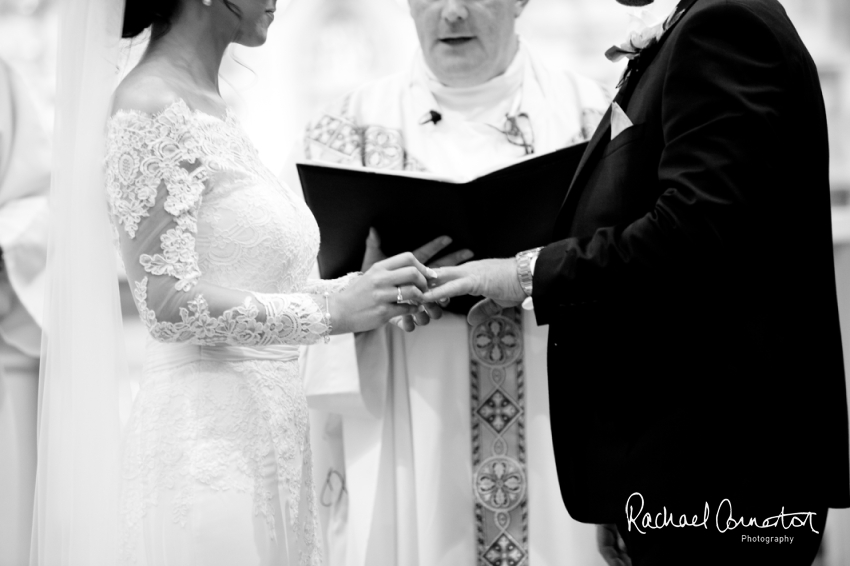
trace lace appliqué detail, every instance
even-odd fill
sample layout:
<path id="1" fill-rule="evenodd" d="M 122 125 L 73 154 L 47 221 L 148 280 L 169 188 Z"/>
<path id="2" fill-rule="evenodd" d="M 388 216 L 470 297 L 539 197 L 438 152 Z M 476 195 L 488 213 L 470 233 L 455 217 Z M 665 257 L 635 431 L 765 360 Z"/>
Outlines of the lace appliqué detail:
<path id="1" fill-rule="evenodd" d="M 328 329 L 318 303 L 308 294 L 279 295 L 256 294 L 256 300 L 266 308 L 266 321 L 259 321 L 260 310 L 250 297 L 240 306 L 226 310 L 221 316 L 215 317 L 211 315 L 206 299 L 200 294 L 188 302 L 187 306 L 179 310 L 181 323 L 157 322 L 155 314 L 147 305 L 147 289 L 148 279 L 145 277 L 134 285 L 133 294 L 140 317 L 155 340 L 166 343 L 178 343 L 187 342 L 199 345 L 212 345 L 223 344 L 245 346 L 257 346 L 277 344 L 289 344 L 310 345 L 323 338 Z"/>
<path id="2" fill-rule="evenodd" d="M 155 204 L 159 186 L 163 183 L 168 193 L 164 203 L 165 210 L 176 218 L 177 226 L 161 236 L 163 254 L 140 255 L 140 262 L 149 274 L 174 276 L 178 281 L 175 286 L 179 290 L 187 291 L 193 287 L 200 275 L 193 233 L 197 232 L 195 214 L 211 171 L 199 159 L 204 155 L 203 142 L 197 139 L 190 122 L 191 110 L 181 101 L 170 106 L 152 118 L 140 113 L 130 112 L 116 115 L 110 123 L 108 151 L 106 161 L 107 192 L 112 213 L 130 237 L 134 238 L 142 218 L 148 216 L 150 210 Z"/>
<path id="3" fill-rule="evenodd" d="M 266 523 L 270 539 L 276 540 L 277 523 L 273 498 L 265 475 L 270 460 L 275 462 L 282 503 L 288 512 L 291 531 L 299 543 L 300 565 L 317 566 L 321 563 L 318 524 L 309 441 L 308 411 L 301 384 L 297 361 L 247 361 L 199 362 L 148 374 L 137 398 L 133 416 L 127 425 L 127 437 L 124 444 L 121 512 L 126 525 L 121 543 L 121 564 L 135 564 L 142 542 L 142 522 L 149 509 L 158 505 L 161 487 L 166 485 L 171 493 L 169 521 L 186 529 L 195 501 L 209 491 L 230 491 L 252 494 L 254 513 Z"/>
<path id="4" fill-rule="evenodd" d="M 198 267 L 198 256 L 195 250 L 195 239 L 191 232 L 195 232 L 194 222 L 188 221 L 188 215 L 178 219 L 178 227 L 167 231 L 161 237 L 161 245 L 163 253 L 152 256 L 145 254 L 140 255 L 139 260 L 145 271 L 154 275 L 168 275 L 178 279 L 175 288 L 182 291 L 188 291 L 195 285 L 200 277 L 201 273 Z"/>
<path id="5" fill-rule="evenodd" d="M 141 149 L 144 138 L 142 133 L 130 128 L 118 127 L 109 130 L 109 148 L 106 159 L 106 186 L 110 211 L 119 224 L 123 225 L 128 235 L 133 239 L 142 217 L 148 216 L 148 210 L 154 206 L 158 187 L 162 180 L 155 175 L 151 176 L 139 175 L 142 165 Z"/>
<path id="6" fill-rule="evenodd" d="M 318 227 L 307 206 L 263 166 L 255 149 L 230 113 L 223 119 L 192 110 L 180 99 L 156 115 L 119 111 L 110 121 L 106 162 L 109 204 L 141 318 L 157 342 L 184 342 L 209 347 L 311 344 L 327 334 L 321 292 L 309 295 L 307 281 L 319 247 Z M 253 500 L 253 513 L 243 517 L 215 517 L 216 521 L 238 525 L 261 517 L 270 536 L 286 548 L 298 566 L 317 566 L 321 563 L 316 506 L 313 491 L 306 403 L 296 361 L 237 359 L 230 361 L 197 360 L 164 367 L 154 353 L 149 356 L 124 439 L 121 564 L 144 562 L 150 531 L 160 533 L 167 523 L 190 531 L 191 518 L 211 492 L 233 491 Z M 343 289 L 346 281 L 321 282 L 321 286 Z"/>

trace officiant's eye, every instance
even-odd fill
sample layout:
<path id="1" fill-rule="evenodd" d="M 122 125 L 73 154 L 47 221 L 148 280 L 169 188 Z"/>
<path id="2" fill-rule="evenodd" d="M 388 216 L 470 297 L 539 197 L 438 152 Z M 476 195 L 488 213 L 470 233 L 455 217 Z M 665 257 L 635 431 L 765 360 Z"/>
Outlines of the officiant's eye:
<path id="1" fill-rule="evenodd" d="M 523 112 L 515 116 L 506 115 L 505 126 L 500 130 L 505 136 L 509 143 L 522 147 L 526 155 L 530 155 L 534 153 L 534 137 L 532 125 L 527 114 Z"/>

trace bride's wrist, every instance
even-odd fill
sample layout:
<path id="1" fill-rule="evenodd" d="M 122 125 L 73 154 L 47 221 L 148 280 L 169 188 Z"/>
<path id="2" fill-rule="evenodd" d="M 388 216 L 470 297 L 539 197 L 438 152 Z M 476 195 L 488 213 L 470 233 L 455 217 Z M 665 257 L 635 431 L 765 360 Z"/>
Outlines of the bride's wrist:
<path id="1" fill-rule="evenodd" d="M 330 294 L 327 298 L 327 311 L 331 324 L 329 334 L 334 335 L 350 332 L 348 327 L 349 323 L 345 314 L 344 299 L 341 298 L 342 293 Z"/>

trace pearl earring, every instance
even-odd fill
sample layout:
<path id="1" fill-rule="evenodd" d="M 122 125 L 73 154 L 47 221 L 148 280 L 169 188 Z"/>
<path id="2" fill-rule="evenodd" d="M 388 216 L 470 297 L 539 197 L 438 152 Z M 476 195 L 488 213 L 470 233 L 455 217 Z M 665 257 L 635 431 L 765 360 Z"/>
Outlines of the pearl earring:
<path id="1" fill-rule="evenodd" d="M 202 3 L 203 5 L 208 7 L 211 6 L 212 2 L 212 0 L 202 0 Z"/>

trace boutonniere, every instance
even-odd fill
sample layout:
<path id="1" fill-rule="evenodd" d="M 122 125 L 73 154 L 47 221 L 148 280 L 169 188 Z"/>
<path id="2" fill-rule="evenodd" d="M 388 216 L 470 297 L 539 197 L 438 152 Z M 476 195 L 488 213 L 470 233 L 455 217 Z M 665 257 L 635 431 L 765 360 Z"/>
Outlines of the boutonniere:
<path id="1" fill-rule="evenodd" d="M 629 63 L 617 87 L 624 85 L 642 55 L 657 45 L 669 29 L 673 27 L 685 12 L 677 8 L 664 21 L 652 26 L 644 26 L 632 32 L 627 41 L 618 46 L 613 46 L 607 50 L 605 54 L 606 58 L 613 62 L 617 62 L 625 58 L 629 59 Z"/>

